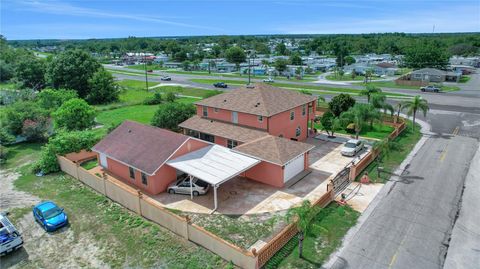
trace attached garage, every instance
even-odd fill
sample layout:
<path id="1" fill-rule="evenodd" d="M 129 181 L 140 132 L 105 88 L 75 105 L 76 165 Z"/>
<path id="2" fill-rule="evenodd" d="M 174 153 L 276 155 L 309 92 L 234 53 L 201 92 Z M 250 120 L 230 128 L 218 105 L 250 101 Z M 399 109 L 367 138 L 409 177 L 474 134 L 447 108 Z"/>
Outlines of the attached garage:
<path id="1" fill-rule="evenodd" d="M 240 145 L 232 150 L 261 160 L 262 163 L 251 169 L 246 172 L 246 177 L 267 184 L 277 187 L 283 187 L 287 181 L 293 178 L 306 169 L 308 161 L 306 159 L 310 150 L 314 148 L 313 145 L 269 135 L 262 138 Z"/>
<path id="2" fill-rule="evenodd" d="M 284 183 L 288 181 L 290 179 L 294 177 L 305 169 L 305 154 L 301 154 L 285 164 L 284 169 Z"/>

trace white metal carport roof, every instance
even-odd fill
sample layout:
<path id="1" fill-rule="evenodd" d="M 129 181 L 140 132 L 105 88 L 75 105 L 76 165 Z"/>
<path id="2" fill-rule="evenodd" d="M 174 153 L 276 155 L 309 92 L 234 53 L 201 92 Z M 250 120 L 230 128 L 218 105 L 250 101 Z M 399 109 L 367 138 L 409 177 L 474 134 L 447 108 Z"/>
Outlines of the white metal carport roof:
<path id="1" fill-rule="evenodd" d="M 214 189 L 215 211 L 217 207 L 217 199 L 216 190 L 220 184 L 236 176 L 249 169 L 260 162 L 260 160 L 234 152 L 225 147 L 217 145 L 210 145 L 195 151 L 191 152 L 169 161 L 167 161 L 167 165 L 190 175 L 190 180 L 194 177 L 202 180 L 212 185 Z"/>

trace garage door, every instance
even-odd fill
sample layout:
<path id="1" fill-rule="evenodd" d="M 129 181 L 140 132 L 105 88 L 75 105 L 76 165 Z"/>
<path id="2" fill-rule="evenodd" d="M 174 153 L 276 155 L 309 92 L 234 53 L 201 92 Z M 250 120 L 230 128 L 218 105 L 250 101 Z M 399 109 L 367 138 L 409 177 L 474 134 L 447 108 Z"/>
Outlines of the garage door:
<path id="1" fill-rule="evenodd" d="M 285 165 L 284 174 L 284 182 L 288 181 L 290 179 L 298 174 L 304 170 L 304 154 L 302 154 L 295 158 Z"/>

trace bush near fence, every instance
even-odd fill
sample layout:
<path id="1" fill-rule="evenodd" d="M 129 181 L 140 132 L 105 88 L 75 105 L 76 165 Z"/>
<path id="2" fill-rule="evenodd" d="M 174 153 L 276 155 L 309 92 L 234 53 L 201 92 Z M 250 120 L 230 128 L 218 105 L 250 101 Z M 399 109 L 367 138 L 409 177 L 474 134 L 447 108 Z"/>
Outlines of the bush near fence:
<path id="1" fill-rule="evenodd" d="M 79 180 L 93 189 L 134 212 L 168 229 L 183 238 L 198 244 L 240 267 L 250 269 L 257 269 L 257 256 L 250 252 L 232 244 L 197 225 L 190 222 L 188 218 L 179 216 L 162 207 L 157 201 L 138 190 L 124 183 L 106 176 L 105 174 L 100 176 L 95 175 L 80 166 L 80 161 L 76 162 L 70 160 L 63 156 L 57 156 L 58 161 L 62 170 L 66 173 Z M 80 157 L 73 155 L 68 156 L 75 160 L 89 160 L 97 155 L 92 155 L 88 158 Z"/>

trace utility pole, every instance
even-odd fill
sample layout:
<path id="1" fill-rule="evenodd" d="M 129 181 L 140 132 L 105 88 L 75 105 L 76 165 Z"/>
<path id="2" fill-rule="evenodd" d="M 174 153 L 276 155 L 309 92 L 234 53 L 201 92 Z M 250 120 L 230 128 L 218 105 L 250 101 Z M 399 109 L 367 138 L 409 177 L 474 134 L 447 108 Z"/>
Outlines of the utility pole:
<path id="1" fill-rule="evenodd" d="M 252 54 L 251 50 L 248 55 L 249 55 L 248 64 L 248 85 L 250 85 L 251 81 L 251 52 Z"/>
<path id="2" fill-rule="evenodd" d="M 146 59 L 146 54 L 145 52 L 143 56 L 144 62 L 145 78 L 146 91 L 148 92 L 149 91 L 148 84 L 148 76 L 147 72 Z"/>

